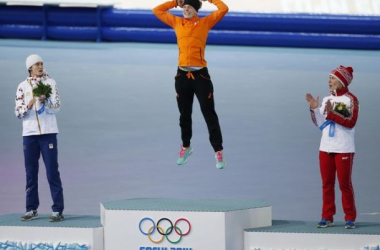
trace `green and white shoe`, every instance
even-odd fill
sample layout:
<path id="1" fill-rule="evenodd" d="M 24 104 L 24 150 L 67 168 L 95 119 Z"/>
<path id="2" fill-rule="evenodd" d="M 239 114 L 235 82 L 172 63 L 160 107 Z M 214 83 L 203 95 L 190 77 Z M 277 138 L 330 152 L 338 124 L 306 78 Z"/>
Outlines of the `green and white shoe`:
<path id="1" fill-rule="evenodd" d="M 219 151 L 215 153 L 216 164 L 216 168 L 219 169 L 224 169 L 224 168 L 226 164 L 226 163 L 223 156 L 223 151 Z"/>
<path id="2" fill-rule="evenodd" d="M 52 212 L 52 215 L 50 216 L 50 220 L 48 221 L 53 222 L 59 222 L 64 220 L 64 215 L 63 217 L 62 213 L 58 212 Z"/>
<path id="3" fill-rule="evenodd" d="M 185 148 L 181 146 L 181 149 L 179 153 L 179 158 L 177 160 L 177 165 L 184 165 L 187 161 L 188 156 L 192 154 L 193 150 L 191 146 L 186 148 Z"/>
<path id="4" fill-rule="evenodd" d="M 38 210 L 32 210 L 27 212 L 21 217 L 21 221 L 29 221 L 34 220 L 39 218 L 37 211 Z"/>

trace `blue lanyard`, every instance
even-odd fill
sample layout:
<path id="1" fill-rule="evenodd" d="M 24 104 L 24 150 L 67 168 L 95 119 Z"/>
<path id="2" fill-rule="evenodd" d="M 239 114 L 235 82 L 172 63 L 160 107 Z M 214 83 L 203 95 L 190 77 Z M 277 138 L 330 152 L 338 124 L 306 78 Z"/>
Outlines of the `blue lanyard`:
<path id="1" fill-rule="evenodd" d="M 336 124 L 335 123 L 335 122 L 328 120 L 322 124 L 319 128 L 321 131 L 326 127 L 330 125 L 329 132 L 329 137 L 334 137 Z"/>
<path id="2" fill-rule="evenodd" d="M 42 107 L 37 111 L 40 116 L 45 110 L 45 102 Z M 50 99 L 49 99 L 45 99 L 50 102 L 51 105 L 52 103 Z"/>

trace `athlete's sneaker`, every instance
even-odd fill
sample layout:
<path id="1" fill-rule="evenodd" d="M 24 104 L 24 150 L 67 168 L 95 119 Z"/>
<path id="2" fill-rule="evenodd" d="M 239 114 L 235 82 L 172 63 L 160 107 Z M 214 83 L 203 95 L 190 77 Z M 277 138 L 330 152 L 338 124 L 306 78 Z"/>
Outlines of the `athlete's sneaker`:
<path id="1" fill-rule="evenodd" d="M 50 222 L 59 222 L 64 220 L 64 215 L 63 217 L 62 213 L 58 212 L 53 212 L 50 217 Z"/>
<path id="2" fill-rule="evenodd" d="M 21 221 L 28 221 L 38 219 L 38 215 L 37 210 L 32 210 L 27 212 L 21 217 Z"/>
<path id="3" fill-rule="evenodd" d="M 317 225 L 318 228 L 325 228 L 334 226 L 334 225 L 333 221 L 327 220 L 322 218 L 321 220 Z"/>
<path id="4" fill-rule="evenodd" d="M 355 227 L 355 222 L 350 220 L 347 220 L 345 226 L 346 229 L 354 229 Z"/>
<path id="5" fill-rule="evenodd" d="M 219 151 L 215 153 L 216 164 L 216 168 L 219 169 L 224 169 L 225 165 L 226 165 L 223 155 L 223 151 Z"/>
<path id="6" fill-rule="evenodd" d="M 192 154 L 193 150 L 191 146 L 186 148 L 185 148 L 181 146 L 181 150 L 180 150 L 178 159 L 177 160 L 177 165 L 184 165 L 187 161 L 188 156 Z"/>

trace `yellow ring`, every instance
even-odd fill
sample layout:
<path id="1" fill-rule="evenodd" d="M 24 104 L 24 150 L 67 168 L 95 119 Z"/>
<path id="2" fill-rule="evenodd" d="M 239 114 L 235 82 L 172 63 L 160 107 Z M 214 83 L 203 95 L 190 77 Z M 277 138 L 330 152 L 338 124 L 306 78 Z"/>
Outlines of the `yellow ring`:
<path id="1" fill-rule="evenodd" d="M 160 243 L 164 240 L 165 236 L 163 235 L 162 234 L 162 238 L 160 240 L 156 241 L 153 240 L 150 236 L 150 235 L 153 230 L 154 226 L 153 226 L 148 230 L 147 235 L 148 237 L 151 242 L 156 244 Z M 158 230 L 163 234 L 164 234 L 164 229 L 163 231 L 162 227 L 158 226 L 156 226 L 157 230 Z"/>

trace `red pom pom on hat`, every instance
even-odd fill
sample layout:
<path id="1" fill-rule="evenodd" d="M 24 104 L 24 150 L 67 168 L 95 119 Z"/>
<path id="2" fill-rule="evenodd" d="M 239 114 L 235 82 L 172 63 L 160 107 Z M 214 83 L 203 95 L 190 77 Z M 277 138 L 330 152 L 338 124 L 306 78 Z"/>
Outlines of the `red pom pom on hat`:
<path id="1" fill-rule="evenodd" d="M 352 67 L 351 66 L 347 66 L 346 68 L 348 72 L 349 71 L 351 74 L 352 76 L 353 71 L 354 71 Z M 343 67 L 342 65 L 341 67 Z"/>
<path id="2" fill-rule="evenodd" d="M 345 66 L 340 65 L 340 66 L 333 70 L 331 70 L 333 71 L 329 74 L 335 77 L 342 83 L 344 87 L 346 87 L 352 82 L 353 78 L 353 68 L 350 66 L 345 67 Z"/>

